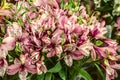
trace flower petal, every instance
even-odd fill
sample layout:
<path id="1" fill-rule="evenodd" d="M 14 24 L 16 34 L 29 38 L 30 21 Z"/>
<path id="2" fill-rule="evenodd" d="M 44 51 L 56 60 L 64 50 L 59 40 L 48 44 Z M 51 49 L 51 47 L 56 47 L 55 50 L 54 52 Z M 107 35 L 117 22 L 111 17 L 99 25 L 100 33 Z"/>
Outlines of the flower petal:
<path id="1" fill-rule="evenodd" d="M 1 60 L 0 58 L 0 76 L 3 77 L 8 66 L 8 64 L 6 60 L 7 59 L 2 58 Z"/>
<path id="2" fill-rule="evenodd" d="M 83 58 L 84 57 L 81 50 L 77 50 L 75 51 L 70 53 L 71 57 L 75 60 L 79 60 Z"/>
<path id="3" fill-rule="evenodd" d="M 24 65 L 26 70 L 30 73 L 35 74 L 36 72 L 36 67 L 33 65 L 27 64 L 29 63 L 25 63 L 25 65 Z"/>
<path id="4" fill-rule="evenodd" d="M 7 50 L 13 50 L 15 48 L 15 44 L 16 42 L 15 38 L 11 37 L 7 37 L 3 39 L 3 42 L 6 47 Z"/>
<path id="5" fill-rule="evenodd" d="M 19 71 L 21 64 L 14 64 L 10 66 L 7 68 L 7 74 L 9 75 L 13 75 L 17 73 Z"/>
<path id="6" fill-rule="evenodd" d="M 55 55 L 55 50 L 53 48 L 47 55 L 47 57 L 51 57 Z"/>
<path id="7" fill-rule="evenodd" d="M 64 57 L 64 60 L 67 65 L 67 66 L 71 67 L 73 63 L 73 60 L 71 56 L 69 55 L 68 55 Z"/>
<path id="8" fill-rule="evenodd" d="M 60 59 L 61 55 L 62 51 L 63 53 L 62 47 L 63 46 L 59 45 L 57 47 L 56 45 L 55 51 L 56 49 L 56 54 Z"/>

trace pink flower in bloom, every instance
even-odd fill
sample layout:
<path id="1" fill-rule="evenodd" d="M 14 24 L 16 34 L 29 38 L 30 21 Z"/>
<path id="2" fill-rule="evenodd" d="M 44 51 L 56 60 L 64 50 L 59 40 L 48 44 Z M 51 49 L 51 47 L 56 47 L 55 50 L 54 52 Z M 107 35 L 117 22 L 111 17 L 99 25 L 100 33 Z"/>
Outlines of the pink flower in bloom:
<path id="1" fill-rule="evenodd" d="M 31 64 L 27 62 L 25 55 L 20 54 L 22 55 L 20 55 L 20 60 L 16 59 L 14 60 L 14 64 L 10 65 L 9 67 L 8 65 L 7 72 L 8 75 L 13 75 L 17 73 L 18 72 L 19 72 L 19 76 L 20 80 L 26 80 L 26 77 L 28 72 L 34 74 L 36 73 L 36 69 L 35 65 L 31 65 Z"/>
<path id="2" fill-rule="evenodd" d="M 7 34 L 9 37 L 20 38 L 22 35 L 22 29 L 21 25 L 20 27 L 18 23 L 14 22 L 12 25 L 7 28 Z"/>
<path id="3" fill-rule="evenodd" d="M 45 38 L 44 36 L 42 40 L 44 42 L 49 44 L 46 44 L 46 48 L 49 52 L 48 54 L 47 52 L 47 57 L 51 57 L 55 55 L 55 54 L 58 55 L 59 58 L 62 52 L 62 46 L 60 45 L 61 41 L 61 38 L 57 37 L 52 37 L 51 39 L 48 37 L 47 36 L 45 41 L 44 37 Z"/>
<path id="4" fill-rule="evenodd" d="M 117 62 L 112 61 L 104 60 L 104 68 L 106 71 L 106 80 L 110 80 L 116 78 L 118 75 L 116 71 L 116 70 L 120 69 L 120 64 L 115 63 Z"/>

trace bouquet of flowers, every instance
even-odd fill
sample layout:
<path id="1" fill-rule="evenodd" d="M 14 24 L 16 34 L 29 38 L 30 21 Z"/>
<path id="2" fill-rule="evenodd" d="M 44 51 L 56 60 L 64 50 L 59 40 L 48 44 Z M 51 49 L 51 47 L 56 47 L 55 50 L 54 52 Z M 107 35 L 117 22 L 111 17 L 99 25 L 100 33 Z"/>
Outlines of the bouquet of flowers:
<path id="1" fill-rule="evenodd" d="M 119 65 L 120 57 L 119 53 L 120 47 L 119 42 L 113 38 L 109 35 L 110 31 L 106 25 L 106 21 L 102 18 L 100 18 L 99 12 L 89 9 L 91 8 L 86 8 L 85 4 L 79 0 L 18 0 L 12 3 L 10 1 L 2 0 L 0 10 L 0 73 L 1 79 L 5 79 L 16 80 L 20 79 L 21 80 L 64 80 L 92 80 L 98 78 L 98 80 L 111 80 L 117 77 L 118 75 L 116 70 L 120 69 L 120 63 Z M 118 18 L 116 24 L 115 23 L 117 33 L 115 34 L 120 35 L 120 18 Z M 96 75 L 96 77 L 93 76 Z"/>

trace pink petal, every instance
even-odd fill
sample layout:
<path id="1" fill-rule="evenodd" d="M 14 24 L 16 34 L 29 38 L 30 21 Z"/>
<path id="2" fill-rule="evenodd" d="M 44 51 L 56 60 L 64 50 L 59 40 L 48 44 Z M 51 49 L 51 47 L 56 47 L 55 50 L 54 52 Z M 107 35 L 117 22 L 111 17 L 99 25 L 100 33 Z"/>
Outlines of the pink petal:
<path id="1" fill-rule="evenodd" d="M 8 64 L 6 60 L 4 59 L 0 59 L 0 76 L 3 77 L 5 73 L 8 66 Z"/>
<path id="2" fill-rule="evenodd" d="M 32 3 L 36 6 L 40 6 L 45 4 L 44 1 L 45 0 L 36 0 Z"/>
<path id="3" fill-rule="evenodd" d="M 11 16 L 11 14 L 10 10 L 4 10 L 0 9 L 0 15 L 5 16 Z"/>
<path id="4" fill-rule="evenodd" d="M 120 28 L 120 17 L 118 17 L 117 20 L 118 27 Z"/>
<path id="5" fill-rule="evenodd" d="M 61 55 L 62 51 L 63 52 L 62 46 L 61 45 L 57 45 L 59 46 L 56 46 L 55 50 L 56 52 L 56 54 L 60 59 Z"/>
<path id="6" fill-rule="evenodd" d="M 100 27 L 104 27 L 105 25 L 105 21 L 102 21 L 100 25 Z"/>
<path id="7" fill-rule="evenodd" d="M 36 71 L 36 67 L 33 65 L 31 65 L 27 63 L 24 64 L 26 65 L 24 65 L 26 70 L 30 73 L 34 74 L 38 71 Z"/>
<path id="8" fill-rule="evenodd" d="M 7 50 L 5 45 L 3 44 L 1 44 L 0 47 L 0 57 L 6 58 L 7 54 L 8 54 L 8 50 Z"/>
<path id="9" fill-rule="evenodd" d="M 84 57 L 82 53 L 81 55 L 81 50 L 77 50 L 75 51 L 70 53 L 70 54 L 74 60 L 79 60 L 83 58 Z"/>
<path id="10" fill-rule="evenodd" d="M 22 29 L 20 25 L 18 23 L 14 22 L 12 25 L 7 28 L 7 32 L 8 36 L 12 37 L 19 38 L 22 36 Z"/>
<path id="11" fill-rule="evenodd" d="M 14 64 L 10 66 L 7 68 L 7 74 L 10 75 L 14 75 L 15 74 L 20 70 L 21 64 Z"/>
<path id="12" fill-rule="evenodd" d="M 67 66 L 71 67 L 73 63 L 73 60 L 71 56 L 69 55 L 68 55 L 64 57 L 64 60 L 67 65 Z"/>
<path id="13" fill-rule="evenodd" d="M 48 37 L 47 36 L 43 36 L 42 39 L 43 42 L 47 44 L 50 44 L 51 43 L 51 39 Z"/>
<path id="14" fill-rule="evenodd" d="M 107 44 L 109 45 L 107 46 L 117 46 L 118 43 L 114 40 L 110 39 L 106 39 L 103 41 Z"/>
<path id="15" fill-rule="evenodd" d="M 46 0 L 47 3 L 52 6 L 56 8 L 59 8 L 59 6 L 57 2 L 55 1 L 57 0 Z"/>
<path id="16" fill-rule="evenodd" d="M 14 64 L 20 64 L 21 63 L 20 60 L 19 60 L 16 58 L 15 57 Z"/>
<path id="17" fill-rule="evenodd" d="M 51 57 L 55 55 L 55 50 L 53 48 L 47 55 L 47 57 Z"/>
<path id="18" fill-rule="evenodd" d="M 40 47 L 41 43 L 40 40 L 39 40 L 35 37 L 33 37 L 33 39 L 37 46 Z"/>
<path id="19" fill-rule="evenodd" d="M 113 68 L 116 69 L 120 69 L 120 64 L 115 64 L 113 65 L 109 65 Z"/>
<path id="20" fill-rule="evenodd" d="M 15 38 L 11 37 L 7 37 L 3 39 L 3 42 L 6 47 L 7 50 L 13 50 L 15 48 L 15 44 L 16 42 Z"/>
<path id="21" fill-rule="evenodd" d="M 72 31 L 75 33 L 79 33 L 82 32 L 82 28 L 78 25 L 80 24 L 76 24 L 75 27 L 76 28 Z"/>
<path id="22" fill-rule="evenodd" d="M 63 32 L 64 31 L 60 29 L 56 29 L 52 35 L 53 35 L 53 37 L 61 36 Z"/>
<path id="23" fill-rule="evenodd" d="M 93 48 L 91 51 L 91 56 L 93 60 L 95 60 L 97 56 L 95 50 Z"/>
<path id="24" fill-rule="evenodd" d="M 94 46 L 94 48 L 99 57 L 102 57 L 107 58 L 107 55 L 105 51 L 106 48 L 104 47 L 100 47 Z"/>

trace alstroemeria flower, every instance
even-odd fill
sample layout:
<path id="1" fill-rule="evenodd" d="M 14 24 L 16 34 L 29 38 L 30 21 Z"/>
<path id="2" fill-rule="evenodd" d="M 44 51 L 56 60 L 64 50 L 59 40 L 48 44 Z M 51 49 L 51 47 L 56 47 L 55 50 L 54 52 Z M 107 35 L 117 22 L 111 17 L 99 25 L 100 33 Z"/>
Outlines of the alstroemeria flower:
<path id="1" fill-rule="evenodd" d="M 111 80 L 117 77 L 118 75 L 116 71 L 116 70 L 113 69 L 109 67 L 107 67 L 106 70 L 106 80 Z"/>
<path id="2" fill-rule="evenodd" d="M 95 47 L 94 45 L 94 48 L 96 52 L 97 53 L 99 58 L 101 59 L 102 58 L 107 58 L 114 61 L 118 60 L 117 57 L 117 51 L 116 53 L 117 48 L 112 46 L 104 47 Z"/>
<path id="3" fill-rule="evenodd" d="M 36 73 L 36 67 L 35 66 L 30 64 L 30 63 L 27 62 L 25 55 L 20 54 L 22 55 L 20 55 L 20 60 L 16 59 L 14 60 L 14 64 L 13 64 L 9 66 L 8 65 L 7 72 L 8 75 L 13 75 L 17 73 L 18 72 L 19 72 L 19 76 L 20 80 L 26 80 L 26 77 L 28 72 L 34 74 Z"/>
<path id="4" fill-rule="evenodd" d="M 107 58 L 107 54 L 105 52 L 105 48 L 104 47 L 100 47 L 94 46 L 95 51 L 100 58 L 105 57 L 103 58 Z"/>
<path id="5" fill-rule="evenodd" d="M 51 57 L 54 56 L 55 54 L 58 55 L 59 58 L 62 52 L 62 48 L 60 44 L 61 43 L 61 38 L 60 37 L 53 37 L 51 39 L 49 37 L 46 37 L 46 40 L 44 39 L 45 37 L 44 36 L 42 40 L 43 42 L 48 43 L 48 44 L 47 43 L 45 48 L 49 51 L 49 53 L 47 53 L 47 57 Z M 50 40 L 50 41 L 49 41 Z M 47 42 L 46 42 L 47 41 Z"/>
<path id="6" fill-rule="evenodd" d="M 76 15 L 72 15 L 72 16 L 68 18 L 68 17 L 64 15 L 63 16 L 59 15 L 61 16 L 58 22 L 59 22 L 60 26 L 60 27 L 64 32 L 67 39 L 70 43 L 72 42 L 72 38 L 73 34 L 78 34 L 79 33 L 80 35 L 81 30 L 80 26 L 74 23 L 78 22 L 77 21 L 77 16 Z"/>
<path id="7" fill-rule="evenodd" d="M 84 42 L 79 46 L 78 47 L 78 48 L 81 52 L 83 55 L 88 56 L 90 55 L 90 51 L 92 50 L 93 46 L 93 44 L 88 40 Z"/>
<path id="8" fill-rule="evenodd" d="M 72 43 L 73 44 L 68 44 L 64 45 L 64 49 L 63 47 L 65 53 L 71 57 L 71 58 L 75 60 L 79 60 L 83 58 L 83 54 L 81 53 L 84 52 L 80 50 L 76 50 L 77 46 L 76 48 L 76 44 Z M 66 57 L 67 57 L 67 56 L 66 55 Z"/>
<path id="9" fill-rule="evenodd" d="M 116 71 L 116 70 L 120 69 L 120 64 L 118 64 L 115 62 L 110 60 L 106 60 L 105 58 L 104 63 L 104 65 L 103 66 L 106 71 L 106 80 L 110 80 L 116 78 L 118 75 Z"/>
<path id="10" fill-rule="evenodd" d="M 16 38 L 20 38 L 22 35 L 22 28 L 18 23 L 14 22 L 12 25 L 7 28 L 7 34 L 8 36 Z"/>

